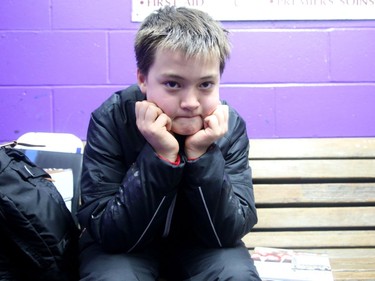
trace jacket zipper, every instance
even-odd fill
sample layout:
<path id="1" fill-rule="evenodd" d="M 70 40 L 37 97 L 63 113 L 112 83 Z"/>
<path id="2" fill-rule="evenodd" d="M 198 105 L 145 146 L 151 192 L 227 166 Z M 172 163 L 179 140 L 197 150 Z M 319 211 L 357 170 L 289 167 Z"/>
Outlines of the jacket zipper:
<path id="1" fill-rule="evenodd" d="M 177 194 L 176 194 L 173 199 L 169 208 L 167 215 L 166 222 L 164 230 L 162 237 L 167 237 L 169 233 L 171 224 L 171 222 L 173 214 L 176 201 Z"/>
<path id="2" fill-rule="evenodd" d="M 164 202 L 166 198 L 166 196 L 165 195 L 162 199 L 155 212 L 147 226 L 137 241 L 128 251 L 128 253 L 130 252 L 137 246 L 144 236 L 152 223 L 154 220 L 161 207 Z"/>
<path id="3" fill-rule="evenodd" d="M 207 215 L 212 229 L 218 243 L 221 248 L 222 246 L 221 242 L 220 240 L 215 229 L 214 225 L 212 220 L 206 203 L 204 197 L 201 187 L 199 185 L 198 189 L 202 200 L 204 205 L 205 209 Z"/>

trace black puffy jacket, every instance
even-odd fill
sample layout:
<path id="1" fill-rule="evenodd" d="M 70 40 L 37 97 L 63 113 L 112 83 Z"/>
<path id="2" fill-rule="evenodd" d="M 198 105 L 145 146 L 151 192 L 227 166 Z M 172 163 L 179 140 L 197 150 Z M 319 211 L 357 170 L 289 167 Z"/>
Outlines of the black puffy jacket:
<path id="1" fill-rule="evenodd" d="M 251 172 L 248 162 L 249 142 L 244 121 L 233 109 L 229 109 L 229 129 L 226 135 L 212 145 L 206 153 L 196 160 L 188 161 L 181 151 L 181 164 L 174 165 L 160 158 L 145 140 L 137 128 L 135 120 L 135 102 L 146 98 L 134 84 L 127 89 L 115 93 L 96 110 L 92 114 L 89 126 L 84 156 L 81 189 L 82 205 L 78 213 L 79 222 L 86 232 L 106 250 L 112 252 L 128 252 L 139 247 L 143 247 L 155 239 L 177 239 L 183 241 L 193 241 L 204 247 L 229 247 L 237 243 L 256 224 L 257 220 L 252 184 Z"/>

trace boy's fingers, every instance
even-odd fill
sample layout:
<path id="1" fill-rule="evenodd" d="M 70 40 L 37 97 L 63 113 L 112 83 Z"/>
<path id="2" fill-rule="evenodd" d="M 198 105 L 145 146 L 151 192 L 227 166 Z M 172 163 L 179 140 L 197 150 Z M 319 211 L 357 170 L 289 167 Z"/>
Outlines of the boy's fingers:
<path id="1" fill-rule="evenodd" d="M 161 113 L 162 115 L 162 110 L 154 104 L 146 101 L 136 102 L 136 116 L 137 120 L 154 121 Z"/>
<path id="2" fill-rule="evenodd" d="M 229 113 L 228 112 L 228 106 L 226 105 L 219 105 L 217 109 L 214 113 L 217 117 L 218 119 L 220 124 L 223 124 L 227 123 Z"/>
<path id="3" fill-rule="evenodd" d="M 159 115 L 155 121 L 155 126 L 158 127 L 166 127 L 167 131 L 170 131 L 172 126 L 172 122 L 171 119 L 165 114 L 163 113 Z"/>
<path id="4" fill-rule="evenodd" d="M 209 116 L 205 119 L 206 129 L 209 129 L 214 132 L 217 132 L 219 129 L 220 128 L 219 121 L 216 115 L 212 115 L 210 116 Z"/>
<path id="5" fill-rule="evenodd" d="M 208 126 L 214 130 L 219 134 L 225 133 L 228 129 L 228 118 L 229 114 L 228 111 L 228 107 L 225 105 L 220 105 L 214 112 L 212 115 L 207 117 L 206 119 L 208 123 L 207 124 Z"/>

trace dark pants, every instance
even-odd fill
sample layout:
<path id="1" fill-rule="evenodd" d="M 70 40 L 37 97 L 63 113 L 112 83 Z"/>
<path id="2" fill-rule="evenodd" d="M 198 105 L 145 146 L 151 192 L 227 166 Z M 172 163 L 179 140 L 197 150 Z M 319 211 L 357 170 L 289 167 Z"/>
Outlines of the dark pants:
<path id="1" fill-rule="evenodd" d="M 197 248 L 183 249 L 179 248 L 178 251 L 156 248 L 158 247 L 151 247 L 145 250 L 128 254 L 110 254 L 103 252 L 97 244 L 93 244 L 81 252 L 80 259 L 81 260 L 80 271 L 81 280 L 105 281 L 139 280 L 141 281 L 158 280 L 161 276 L 167 280 L 176 281 L 180 280 L 213 281 L 232 280 L 237 281 L 248 280 L 246 281 L 260 280 L 255 267 L 246 247 L 242 244 L 232 248 L 208 249 Z"/>

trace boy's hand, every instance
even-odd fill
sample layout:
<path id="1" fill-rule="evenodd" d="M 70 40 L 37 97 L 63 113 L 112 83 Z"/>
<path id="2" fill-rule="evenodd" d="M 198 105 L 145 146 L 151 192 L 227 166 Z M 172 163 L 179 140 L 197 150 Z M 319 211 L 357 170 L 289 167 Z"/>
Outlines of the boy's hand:
<path id="1" fill-rule="evenodd" d="M 172 162 L 176 161 L 179 149 L 179 145 L 175 137 L 170 133 L 172 122 L 170 118 L 158 107 L 154 103 L 147 101 L 136 102 L 136 123 L 138 128 L 142 134 L 148 142 L 153 148 L 157 154 L 167 159 Z"/>
<path id="2" fill-rule="evenodd" d="M 199 157 L 204 154 L 212 143 L 223 136 L 228 130 L 228 118 L 229 114 L 227 105 L 218 105 L 215 111 L 204 119 L 204 128 L 193 135 L 187 137 L 185 143 L 185 150 L 186 156 L 190 159 L 194 159 Z"/>

